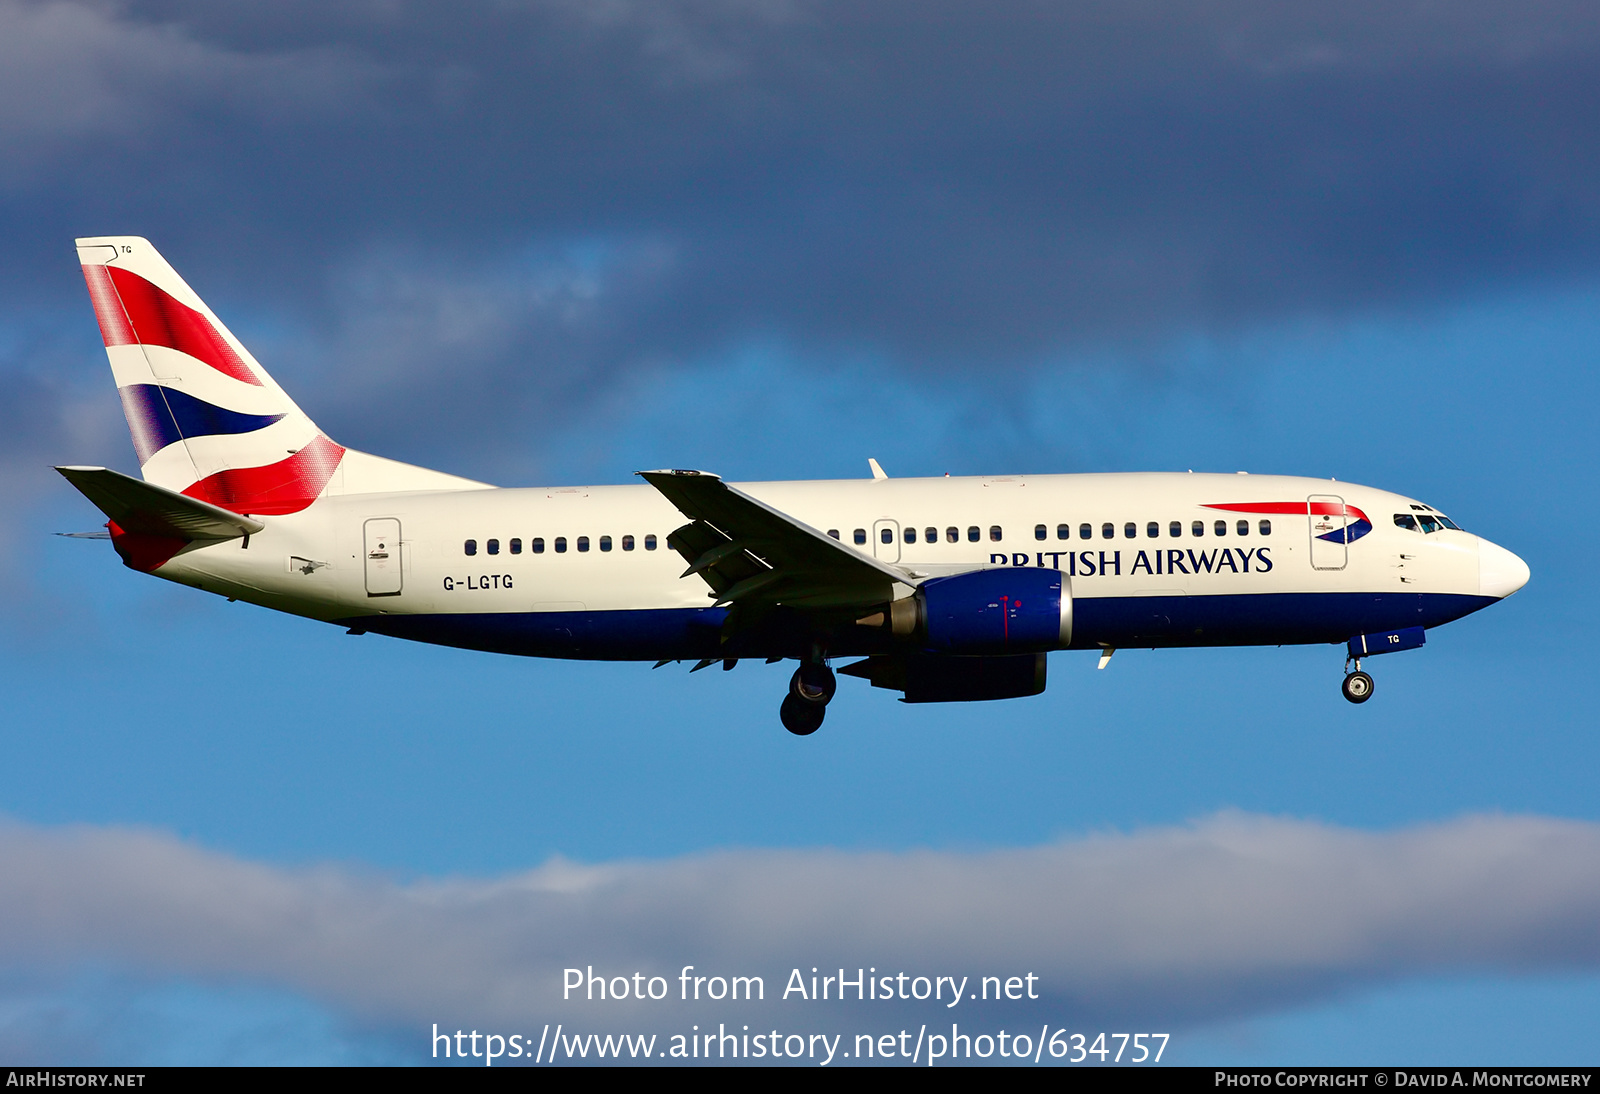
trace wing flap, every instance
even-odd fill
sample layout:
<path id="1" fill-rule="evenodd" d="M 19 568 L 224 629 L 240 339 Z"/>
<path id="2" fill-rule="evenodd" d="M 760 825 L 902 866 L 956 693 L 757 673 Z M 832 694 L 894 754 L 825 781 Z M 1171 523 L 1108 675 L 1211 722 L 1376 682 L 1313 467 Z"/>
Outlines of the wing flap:
<path id="1" fill-rule="evenodd" d="M 716 603 L 742 605 L 777 604 L 814 609 L 840 608 L 881 603 L 893 598 L 895 584 L 912 585 L 905 575 L 838 542 L 824 533 L 726 484 L 716 475 L 696 471 L 668 470 L 639 473 L 692 521 L 670 534 L 667 543 L 690 563 L 683 576 L 698 574 L 710 586 Z"/>

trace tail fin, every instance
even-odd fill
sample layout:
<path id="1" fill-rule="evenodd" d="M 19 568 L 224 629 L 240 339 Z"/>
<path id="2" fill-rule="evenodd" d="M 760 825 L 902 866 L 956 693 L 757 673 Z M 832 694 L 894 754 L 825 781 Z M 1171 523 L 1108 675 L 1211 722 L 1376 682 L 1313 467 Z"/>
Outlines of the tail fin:
<path id="1" fill-rule="evenodd" d="M 75 242 L 145 481 L 235 512 L 268 515 L 300 512 L 325 493 L 454 488 L 483 485 L 347 450 L 321 432 L 145 238 L 138 237 L 90 237 Z M 345 482 L 346 471 L 354 471 L 357 482 Z"/>

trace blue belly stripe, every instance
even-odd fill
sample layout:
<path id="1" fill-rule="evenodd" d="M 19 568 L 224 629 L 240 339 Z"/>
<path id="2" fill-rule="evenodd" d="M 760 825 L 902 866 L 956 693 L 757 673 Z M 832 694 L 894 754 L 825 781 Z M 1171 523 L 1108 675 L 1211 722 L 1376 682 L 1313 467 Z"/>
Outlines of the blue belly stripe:
<path id="1" fill-rule="evenodd" d="M 1461 594 L 1388 592 L 1384 593 L 1269 593 L 1202 596 L 1083 598 L 1074 601 L 1073 648 L 1116 647 L 1165 647 L 1344 643 L 1350 636 L 1413 627 L 1431 628 L 1453 621 L 1496 602 L 1494 597 Z"/>
<path id="2" fill-rule="evenodd" d="M 1419 626 L 1431 628 L 1455 620 L 1496 602 L 1496 598 L 1461 594 L 1367 593 L 1265 593 L 1217 596 L 1077 598 L 1074 603 L 1073 648 L 1234 646 L 1343 643 L 1351 636 Z M 410 640 L 514 655 L 596 660 L 646 660 L 721 657 L 794 656 L 810 636 L 773 631 L 731 647 L 721 644 L 721 627 L 727 613 L 722 607 L 601 611 L 361 616 L 335 621 L 338 625 Z M 848 625 L 833 633 L 827 649 L 835 656 L 857 656 L 892 651 L 879 631 Z"/>

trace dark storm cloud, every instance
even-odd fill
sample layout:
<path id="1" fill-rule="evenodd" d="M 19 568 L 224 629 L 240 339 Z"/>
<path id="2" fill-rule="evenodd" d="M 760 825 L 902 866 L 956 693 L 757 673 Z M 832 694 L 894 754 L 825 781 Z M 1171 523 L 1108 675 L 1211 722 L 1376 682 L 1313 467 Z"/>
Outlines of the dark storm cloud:
<path id="1" fill-rule="evenodd" d="M 37 277 L 74 233 L 131 231 L 150 236 L 226 315 L 253 308 L 263 328 L 292 327 L 284 379 L 379 359 L 396 383 L 366 394 L 411 415 L 507 422 L 550 413 L 624 368 L 700 357 L 749 337 L 776 338 L 811 359 L 875 350 L 904 370 L 1019 369 L 1074 346 L 1148 344 L 1183 328 L 1225 331 L 1286 316 L 1422 306 L 1504 286 L 1591 276 L 1600 260 L 1600 29 L 1583 4 L 1189 4 L 721 3 L 235 4 L 170 1 L 127 4 L 7 3 L 0 212 L 21 249 L 3 278 L 13 300 L 45 299 L 65 282 Z M 586 272 L 596 287 L 580 317 L 552 309 L 536 287 L 596 248 Z M 495 310 L 462 333 L 434 300 L 406 296 L 429 283 Z"/>
<path id="2" fill-rule="evenodd" d="M 781 995 L 790 968 L 828 965 L 925 975 L 1037 974 L 1042 1005 L 1051 1020 L 1206 1022 L 1417 976 L 1590 970 L 1600 958 L 1600 827 L 1550 818 L 1482 816 L 1380 834 L 1238 813 L 1193 824 L 990 852 L 727 851 L 660 861 L 580 866 L 559 861 L 506 879 L 394 882 L 343 868 L 288 870 L 205 851 L 161 834 L 117 829 L 0 827 L 0 959 L 11 972 L 111 967 L 163 979 L 246 980 L 304 993 L 359 1020 L 426 1029 L 429 1022 L 512 1024 L 567 1018 L 588 1023 L 682 1021 L 683 1009 L 622 1004 L 561 1007 L 561 970 L 572 965 L 675 978 L 686 963 L 705 973 L 763 975 L 767 987 L 761 1012 L 790 1025 L 817 1019 L 810 1007 Z M 924 1009 L 923 1020 L 997 1021 L 1017 1017 L 979 1004 Z M 848 1018 L 864 1022 L 882 1012 L 870 1003 L 849 1008 Z"/>
<path id="3" fill-rule="evenodd" d="M 11 564 L 0 570 L 0 599 L 12 610 L 28 611 L 37 607 L 25 584 L 43 540 L 42 533 L 18 516 L 42 497 L 64 485 L 51 468 L 51 462 L 101 462 L 130 468 L 131 450 L 115 396 L 105 399 L 107 384 L 84 384 L 72 360 L 83 352 L 77 340 L 53 338 L 47 325 L 36 325 L 33 331 L 19 332 L 11 345 L 0 345 L 0 506 L 9 516 L 0 522 L 0 549 Z M 105 519 L 93 509 L 68 507 L 62 513 L 69 530 L 97 530 Z"/>

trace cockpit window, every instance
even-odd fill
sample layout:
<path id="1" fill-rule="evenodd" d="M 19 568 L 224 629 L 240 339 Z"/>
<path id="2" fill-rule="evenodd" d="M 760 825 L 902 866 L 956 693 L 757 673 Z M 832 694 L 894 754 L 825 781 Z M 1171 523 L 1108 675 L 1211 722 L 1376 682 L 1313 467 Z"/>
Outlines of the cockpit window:
<path id="1" fill-rule="evenodd" d="M 1432 533 L 1442 529 L 1443 527 L 1436 515 L 1429 513 L 1419 513 L 1417 518 L 1422 530 L 1426 533 Z"/>
<path id="2" fill-rule="evenodd" d="M 1441 523 L 1447 528 L 1454 530 L 1462 530 L 1451 519 L 1442 514 L 1436 514 Z"/>
<path id="3" fill-rule="evenodd" d="M 1405 529 L 1413 531 L 1419 531 L 1417 523 L 1415 519 L 1412 515 L 1404 513 L 1399 513 L 1394 515 L 1393 519 L 1396 526 Z"/>

